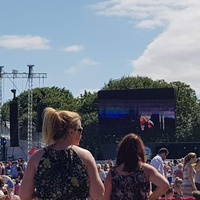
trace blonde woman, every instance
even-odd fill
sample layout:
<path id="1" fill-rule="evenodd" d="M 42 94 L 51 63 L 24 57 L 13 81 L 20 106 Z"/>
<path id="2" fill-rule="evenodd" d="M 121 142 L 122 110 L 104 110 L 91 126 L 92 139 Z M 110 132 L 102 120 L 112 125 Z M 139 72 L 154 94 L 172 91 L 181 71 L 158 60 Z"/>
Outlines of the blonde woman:
<path id="1" fill-rule="evenodd" d="M 183 181 L 181 185 L 181 187 L 183 194 L 184 197 L 191 196 L 192 196 L 192 191 L 198 190 L 197 189 L 195 185 L 194 174 L 195 176 L 195 171 L 192 165 L 196 162 L 196 154 L 192 152 L 190 152 L 184 157 L 183 172 Z"/>
<path id="2" fill-rule="evenodd" d="M 83 200 L 88 197 L 91 199 L 101 199 L 104 193 L 104 186 L 99 176 L 94 158 L 88 150 L 79 147 L 79 143 L 82 137 L 83 129 L 81 123 L 81 118 L 78 113 L 67 111 L 58 111 L 52 108 L 46 108 L 44 112 L 44 117 L 42 131 L 43 139 L 46 147 L 33 154 L 30 159 L 20 188 L 20 194 L 21 200 L 31 200 L 34 196 L 38 199 L 47 200 L 45 199 L 61 200 Z"/>

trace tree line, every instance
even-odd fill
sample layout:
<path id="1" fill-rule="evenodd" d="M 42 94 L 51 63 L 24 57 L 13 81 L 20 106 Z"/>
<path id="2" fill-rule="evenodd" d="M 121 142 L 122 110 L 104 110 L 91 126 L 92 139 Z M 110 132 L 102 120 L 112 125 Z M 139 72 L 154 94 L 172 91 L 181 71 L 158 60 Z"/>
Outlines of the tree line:
<path id="1" fill-rule="evenodd" d="M 110 79 L 100 90 L 118 90 L 137 89 L 160 88 L 174 88 L 176 93 L 176 132 L 169 141 L 178 142 L 195 142 L 200 141 L 200 102 L 194 90 L 188 84 L 178 81 L 169 83 L 163 80 L 153 80 L 148 77 L 137 76 L 133 77 L 128 76 L 118 79 Z M 37 88 L 33 89 L 33 111 L 32 116 L 33 128 L 37 123 L 37 104 L 44 104 L 59 110 L 63 109 L 78 112 L 82 117 L 82 122 L 84 129 L 82 142 L 82 146 L 94 152 L 100 142 L 105 143 L 117 143 L 121 138 L 118 136 L 100 136 L 98 133 L 98 99 L 97 92 L 91 92 L 85 91 L 77 97 L 74 97 L 70 90 L 64 88 L 52 87 L 45 87 L 41 88 Z M 19 127 L 27 127 L 28 119 L 28 91 L 26 91 L 17 96 L 19 106 Z M 3 104 L 1 109 L 3 121 L 9 121 L 9 107 L 11 100 Z M 157 137 L 157 142 L 162 142 L 167 140 L 163 136 Z"/>

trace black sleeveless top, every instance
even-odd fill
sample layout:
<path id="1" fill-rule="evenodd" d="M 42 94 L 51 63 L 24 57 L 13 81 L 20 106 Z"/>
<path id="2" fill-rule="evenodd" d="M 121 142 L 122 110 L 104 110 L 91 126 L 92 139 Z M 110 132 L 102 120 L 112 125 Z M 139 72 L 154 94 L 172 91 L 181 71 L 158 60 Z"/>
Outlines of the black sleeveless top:
<path id="1" fill-rule="evenodd" d="M 89 182 L 87 173 L 86 168 L 78 154 L 71 148 L 64 150 L 55 150 L 48 148 L 44 148 L 45 153 L 43 155 L 41 160 L 38 165 L 35 177 L 35 183 L 36 197 L 42 200 L 85 200 L 89 195 Z"/>
<path id="2" fill-rule="evenodd" d="M 140 170 L 135 170 L 129 175 L 122 175 L 117 172 L 116 168 L 112 168 L 111 170 L 112 184 L 112 191 L 110 200 L 148 200 L 149 193 L 150 189 L 150 184 L 148 180 L 146 179 L 144 171 L 142 169 Z"/>

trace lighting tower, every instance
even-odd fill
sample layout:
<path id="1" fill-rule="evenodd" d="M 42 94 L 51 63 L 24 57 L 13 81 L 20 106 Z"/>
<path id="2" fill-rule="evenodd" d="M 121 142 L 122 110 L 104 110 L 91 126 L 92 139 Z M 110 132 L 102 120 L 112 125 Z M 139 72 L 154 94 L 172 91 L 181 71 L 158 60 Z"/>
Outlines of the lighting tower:
<path id="1" fill-rule="evenodd" d="M 38 78 L 38 79 L 42 79 L 47 78 L 47 73 L 33 73 L 33 69 L 34 65 L 27 65 L 29 69 L 29 72 L 27 73 L 20 73 L 16 70 L 13 70 L 12 73 L 7 73 L 3 71 L 3 66 L 0 66 L 0 122 L 2 126 L 2 117 L 1 113 L 2 101 L 2 79 L 5 78 L 11 79 L 20 78 L 27 78 L 28 80 L 28 134 L 27 136 L 28 140 L 28 144 L 27 148 L 28 152 L 32 149 L 32 128 L 33 130 L 32 121 L 32 113 L 33 99 L 33 95 L 32 91 L 33 87 L 33 79 Z"/>
<path id="2" fill-rule="evenodd" d="M 32 148 L 32 128 L 33 130 L 32 121 L 32 106 L 33 102 L 32 104 L 33 95 L 32 91 L 33 85 L 33 69 L 34 65 L 26 65 L 29 67 L 28 80 L 28 87 L 29 85 L 28 92 L 28 138 L 27 136 L 28 144 L 28 153 Z"/>
<path id="3" fill-rule="evenodd" d="M 1 132 L 0 134 L 2 135 L 2 114 L 1 110 L 2 104 L 2 78 L 3 78 L 2 74 L 2 70 L 4 66 L 0 66 L 0 118 Z"/>

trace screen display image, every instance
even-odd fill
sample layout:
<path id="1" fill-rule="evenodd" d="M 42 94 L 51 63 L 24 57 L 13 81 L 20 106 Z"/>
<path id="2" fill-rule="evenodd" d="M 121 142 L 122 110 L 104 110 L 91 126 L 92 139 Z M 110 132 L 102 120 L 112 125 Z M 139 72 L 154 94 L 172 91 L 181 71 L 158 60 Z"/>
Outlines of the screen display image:
<path id="1" fill-rule="evenodd" d="M 156 137 L 162 136 L 166 137 L 175 134 L 175 92 L 173 88 L 161 88 L 157 89 L 145 89 L 123 90 L 115 90 L 99 91 L 98 94 L 99 116 L 99 135 L 124 135 L 128 133 L 135 133 L 140 135 L 148 141 L 155 140 Z"/>

